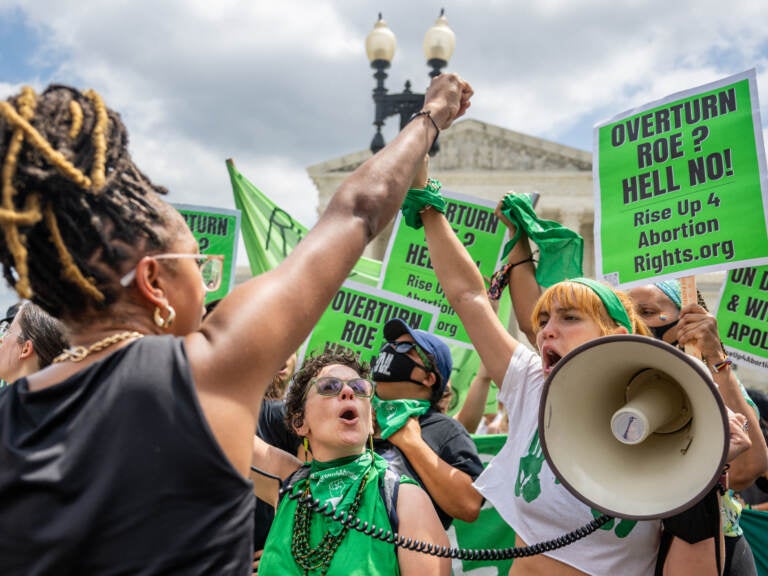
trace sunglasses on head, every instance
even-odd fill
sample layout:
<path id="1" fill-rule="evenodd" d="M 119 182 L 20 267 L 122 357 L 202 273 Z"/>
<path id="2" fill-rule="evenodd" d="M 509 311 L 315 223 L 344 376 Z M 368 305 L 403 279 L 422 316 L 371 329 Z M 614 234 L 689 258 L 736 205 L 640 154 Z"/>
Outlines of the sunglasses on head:
<path id="1" fill-rule="evenodd" d="M 433 367 L 426 354 L 414 341 L 398 341 L 396 342 L 388 342 L 382 347 L 382 351 L 393 351 L 400 354 L 407 354 L 410 350 L 414 349 L 427 370 L 432 371 Z"/>
<path id="2" fill-rule="evenodd" d="M 372 382 L 362 377 L 357 377 L 345 380 L 337 377 L 328 376 L 314 378 L 310 381 L 310 385 L 314 385 L 319 395 L 326 396 L 338 396 L 345 385 L 349 386 L 356 397 L 370 398 L 373 394 L 373 390 L 374 386 Z M 305 391 L 304 397 L 306 397 L 310 388 L 309 385 Z"/>

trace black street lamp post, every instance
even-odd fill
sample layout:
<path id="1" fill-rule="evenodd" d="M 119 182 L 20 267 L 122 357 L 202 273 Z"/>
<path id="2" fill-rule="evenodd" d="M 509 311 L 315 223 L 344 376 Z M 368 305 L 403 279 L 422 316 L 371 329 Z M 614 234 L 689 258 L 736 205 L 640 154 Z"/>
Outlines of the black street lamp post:
<path id="1" fill-rule="evenodd" d="M 384 83 L 387 76 L 386 71 L 390 66 L 395 52 L 396 38 L 379 13 L 379 18 L 366 40 L 366 51 L 372 68 L 376 70 L 373 76 L 376 80 L 376 86 L 373 91 L 373 98 L 375 105 L 375 118 L 373 123 L 376 127 L 376 132 L 371 143 L 370 149 L 374 154 L 386 145 L 381 130 L 387 117 L 400 115 L 400 130 L 404 127 L 413 114 L 420 111 L 425 95 L 412 92 L 410 81 L 406 81 L 403 93 L 389 95 Z M 434 26 L 429 29 L 425 35 L 423 46 L 428 65 L 432 68 L 428 75 L 433 78 L 440 74 L 442 69 L 447 65 L 455 46 L 455 35 L 449 27 L 442 9 L 441 13 Z M 429 154 L 433 155 L 440 149 L 436 140 Z"/>

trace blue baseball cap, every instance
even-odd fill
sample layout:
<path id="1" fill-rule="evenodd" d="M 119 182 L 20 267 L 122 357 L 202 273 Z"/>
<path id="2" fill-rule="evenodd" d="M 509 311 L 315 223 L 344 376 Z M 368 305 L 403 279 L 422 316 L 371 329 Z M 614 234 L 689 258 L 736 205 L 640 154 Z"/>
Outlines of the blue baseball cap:
<path id="1" fill-rule="evenodd" d="M 451 374 L 453 364 L 450 349 L 440 338 L 428 332 L 418 329 L 413 329 L 404 321 L 400 319 L 391 319 L 384 325 L 383 332 L 385 338 L 387 342 L 393 342 L 399 337 L 406 333 L 409 334 L 420 348 L 435 360 L 435 367 L 440 378 L 440 393 L 443 393 Z"/>

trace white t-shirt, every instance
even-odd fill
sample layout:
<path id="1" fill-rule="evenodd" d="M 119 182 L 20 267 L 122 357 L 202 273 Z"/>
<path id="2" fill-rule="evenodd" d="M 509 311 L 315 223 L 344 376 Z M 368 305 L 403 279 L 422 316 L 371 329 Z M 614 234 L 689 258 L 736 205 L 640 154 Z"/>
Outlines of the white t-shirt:
<path id="1" fill-rule="evenodd" d="M 508 411 L 509 433 L 505 444 L 474 484 L 483 496 L 492 503 L 502 517 L 528 545 L 551 540 L 584 526 L 600 515 L 571 495 L 557 480 L 547 463 L 539 442 L 538 429 L 539 404 L 545 379 L 540 358 L 523 344 L 517 346 L 509 365 L 498 397 Z M 616 518 L 588 536 L 572 544 L 544 554 L 587 573 L 600 576 L 653 576 L 661 532 L 660 521 L 631 521 Z"/>

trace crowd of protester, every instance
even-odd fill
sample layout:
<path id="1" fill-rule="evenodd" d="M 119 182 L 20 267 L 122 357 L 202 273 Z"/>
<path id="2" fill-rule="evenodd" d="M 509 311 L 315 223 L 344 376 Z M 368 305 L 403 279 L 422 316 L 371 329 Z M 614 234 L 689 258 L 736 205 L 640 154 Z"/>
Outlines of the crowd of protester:
<path id="1" fill-rule="evenodd" d="M 530 240 L 514 216 L 516 202 L 505 196 L 496 210 L 514 240 L 491 292 L 472 258 L 451 229 L 438 181 L 428 178 L 428 152 L 439 133 L 467 111 L 473 92 L 469 84 L 453 73 L 434 77 L 421 108 L 393 141 L 346 178 L 313 229 L 279 267 L 243 283 L 221 300 L 204 307 L 206 294 L 219 288 L 222 257 L 201 254 L 182 216 L 161 198 L 167 192 L 148 178 L 131 159 L 121 118 L 94 92 L 53 85 L 39 95 L 27 88 L 0 105 L 0 159 L 2 166 L 0 257 L 5 278 L 22 300 L 0 324 L 0 454 L 0 573 L 11 575 L 76 574 L 451 574 L 447 536 L 454 519 L 474 523 L 487 503 L 510 525 L 520 548 L 556 538 L 593 522 L 594 512 L 562 486 L 542 454 L 537 427 L 542 385 L 560 360 L 580 345 L 609 335 L 634 334 L 682 347 L 695 342 L 729 413 L 728 472 L 717 489 L 672 518 L 619 523 L 614 529 L 599 529 L 570 545 L 514 560 L 510 575 L 754 575 L 756 566 L 738 523 L 741 506 L 763 506 L 768 465 L 764 414 L 738 380 L 724 352 L 715 319 L 701 303 L 683 305 L 675 282 L 658 283 L 625 293 L 586 277 L 569 278 L 541 290 Z M 370 367 L 348 350 L 310 354 L 297 367 L 297 352 L 369 242 L 402 208 L 409 226 L 423 228 L 436 275 L 482 361 L 456 416 L 445 414 L 453 362 L 449 347 L 438 337 L 395 318 L 382 323 L 383 344 Z M 506 433 L 504 448 L 485 469 L 470 433 Z M 507 286 L 525 343 L 515 339 L 499 317 L 494 302 Z M 497 410 L 485 413 L 490 387 L 498 389 Z M 338 517 L 356 517 L 366 522 L 361 531 Z"/>

